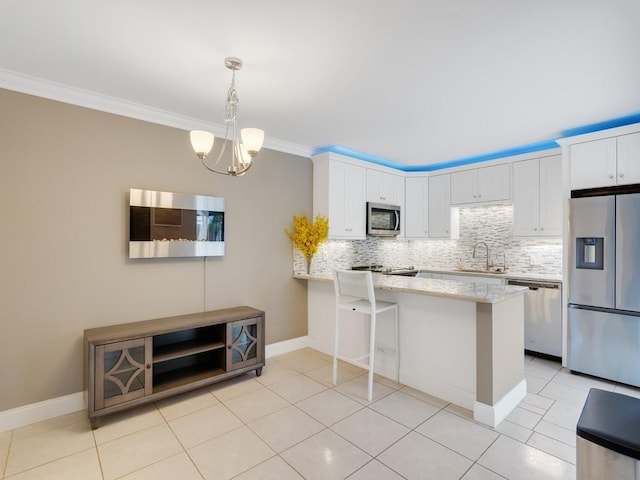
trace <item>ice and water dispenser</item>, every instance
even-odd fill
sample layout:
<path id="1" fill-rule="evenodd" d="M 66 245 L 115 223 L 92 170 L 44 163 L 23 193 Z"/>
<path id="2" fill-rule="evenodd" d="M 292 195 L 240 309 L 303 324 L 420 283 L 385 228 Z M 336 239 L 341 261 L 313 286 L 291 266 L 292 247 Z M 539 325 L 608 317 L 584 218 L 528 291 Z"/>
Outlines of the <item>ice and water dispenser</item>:
<path id="1" fill-rule="evenodd" d="M 604 238 L 600 237 L 580 237 L 576 239 L 576 269 L 583 269 L 602 270 L 604 267 L 603 256 L 604 258 Z"/>

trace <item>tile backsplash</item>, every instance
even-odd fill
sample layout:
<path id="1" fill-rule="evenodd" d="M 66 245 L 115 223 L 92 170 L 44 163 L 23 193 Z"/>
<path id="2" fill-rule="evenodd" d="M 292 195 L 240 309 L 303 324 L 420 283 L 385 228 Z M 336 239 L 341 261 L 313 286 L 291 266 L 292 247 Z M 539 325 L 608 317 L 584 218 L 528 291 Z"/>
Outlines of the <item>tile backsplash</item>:
<path id="1" fill-rule="evenodd" d="M 489 246 L 490 259 L 497 265 L 502 265 L 504 252 L 509 273 L 558 275 L 562 274 L 562 241 L 561 237 L 545 238 L 513 238 L 513 205 L 496 205 L 492 206 L 460 207 L 460 240 L 404 240 L 370 237 L 365 240 L 331 240 L 322 245 L 312 262 L 311 272 L 331 271 L 337 269 L 347 269 L 354 265 L 380 264 L 385 266 L 404 267 L 409 266 L 454 269 L 461 263 L 468 268 L 483 268 L 486 264 L 486 255 L 484 247 L 478 247 L 478 258 L 472 259 L 473 246 L 478 242 L 484 242 Z M 305 272 L 305 260 L 298 251 L 294 249 L 294 272 Z"/>

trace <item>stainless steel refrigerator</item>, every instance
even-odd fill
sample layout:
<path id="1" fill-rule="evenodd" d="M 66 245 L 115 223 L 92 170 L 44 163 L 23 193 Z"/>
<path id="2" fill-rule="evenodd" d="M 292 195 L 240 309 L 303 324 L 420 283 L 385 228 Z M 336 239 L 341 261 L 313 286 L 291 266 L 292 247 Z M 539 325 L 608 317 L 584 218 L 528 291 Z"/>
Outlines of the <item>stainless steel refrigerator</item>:
<path id="1" fill-rule="evenodd" d="M 570 256 L 572 266 L 569 273 L 568 348 L 567 367 L 572 370 L 640 387 L 640 194 L 626 194 L 578 198 L 571 199 L 570 228 L 572 238 Z"/>

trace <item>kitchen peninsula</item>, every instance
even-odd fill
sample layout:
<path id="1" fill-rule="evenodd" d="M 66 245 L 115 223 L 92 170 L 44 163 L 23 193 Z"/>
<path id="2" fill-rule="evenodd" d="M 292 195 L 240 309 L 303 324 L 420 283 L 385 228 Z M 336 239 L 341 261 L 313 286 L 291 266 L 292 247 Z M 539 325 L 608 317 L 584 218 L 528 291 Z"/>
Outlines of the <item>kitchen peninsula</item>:
<path id="1" fill-rule="evenodd" d="M 527 395 L 523 361 L 524 339 L 524 293 L 529 289 L 522 287 L 484 284 L 462 281 L 392 276 L 373 273 L 377 299 L 399 303 L 400 313 L 400 382 L 473 411 L 475 420 L 495 427 Z M 307 275 L 296 273 L 295 278 L 308 280 L 308 331 L 312 347 L 332 355 L 335 312 L 335 297 L 331 272 Z M 392 324 L 383 314 L 379 318 L 376 342 L 376 373 L 394 379 L 393 347 L 395 342 Z M 353 322 L 348 322 L 350 329 L 341 334 L 341 352 L 352 355 L 365 351 L 367 322 L 361 315 L 351 312 Z"/>

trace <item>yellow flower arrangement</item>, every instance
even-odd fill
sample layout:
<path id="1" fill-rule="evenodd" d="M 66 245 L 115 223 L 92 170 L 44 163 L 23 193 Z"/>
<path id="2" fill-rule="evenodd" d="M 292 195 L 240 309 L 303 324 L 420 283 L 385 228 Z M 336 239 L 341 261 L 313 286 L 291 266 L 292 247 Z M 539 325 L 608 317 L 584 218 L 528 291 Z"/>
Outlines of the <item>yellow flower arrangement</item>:
<path id="1" fill-rule="evenodd" d="M 286 233 L 292 241 L 294 246 L 299 249 L 304 256 L 307 262 L 307 274 L 310 270 L 311 261 L 315 253 L 317 253 L 319 245 L 326 241 L 328 234 L 328 218 L 318 214 L 313 222 L 309 221 L 305 215 L 293 215 L 293 230 L 284 229 Z"/>

